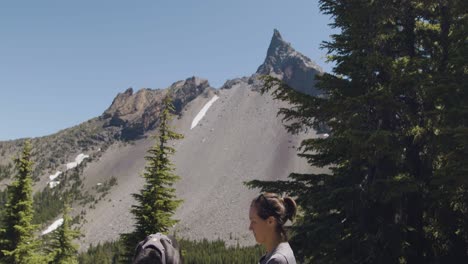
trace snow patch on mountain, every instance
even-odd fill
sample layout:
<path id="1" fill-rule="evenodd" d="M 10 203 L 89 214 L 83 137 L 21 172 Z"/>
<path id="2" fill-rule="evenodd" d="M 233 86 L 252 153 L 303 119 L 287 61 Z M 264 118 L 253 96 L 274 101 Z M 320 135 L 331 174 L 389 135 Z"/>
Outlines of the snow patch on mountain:
<path id="1" fill-rule="evenodd" d="M 58 171 L 54 174 L 49 176 L 49 178 L 52 182 L 53 181 L 63 172 L 59 171 Z"/>
<path id="2" fill-rule="evenodd" d="M 49 188 L 53 188 L 59 184 L 61 182 L 57 180 L 54 180 L 63 173 L 60 171 L 58 171 L 54 174 L 49 176 L 50 181 L 49 184 Z"/>
<path id="3" fill-rule="evenodd" d="M 66 166 L 67 170 L 71 169 L 79 165 L 84 159 L 89 158 L 89 155 L 86 155 L 82 153 L 80 154 L 76 157 L 74 162 L 67 163 Z"/>
<path id="4" fill-rule="evenodd" d="M 191 130 L 192 129 L 198 125 L 199 121 L 204 117 L 208 110 L 217 99 L 219 99 L 219 98 L 216 94 L 210 101 L 205 104 L 205 105 L 195 117 L 192 122 L 191 126 Z"/>
<path id="5" fill-rule="evenodd" d="M 42 232 L 42 236 L 43 235 L 47 234 L 55 230 L 60 226 L 63 224 L 63 218 L 60 218 L 50 225 L 47 229 Z"/>
<path id="6" fill-rule="evenodd" d="M 60 182 L 61 181 L 50 181 L 49 184 L 49 188 L 53 188 L 57 186 Z"/>

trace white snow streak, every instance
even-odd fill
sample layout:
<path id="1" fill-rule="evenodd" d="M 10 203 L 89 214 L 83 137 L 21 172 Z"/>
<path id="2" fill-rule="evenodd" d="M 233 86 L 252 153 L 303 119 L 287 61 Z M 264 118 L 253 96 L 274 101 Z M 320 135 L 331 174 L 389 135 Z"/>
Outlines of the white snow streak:
<path id="1" fill-rule="evenodd" d="M 49 179 L 52 181 L 59 176 L 62 172 L 60 171 L 58 171 L 54 174 L 49 176 Z"/>
<path id="2" fill-rule="evenodd" d="M 204 116 L 207 112 L 208 110 L 211 106 L 219 97 L 216 94 L 210 101 L 205 104 L 205 105 L 195 117 L 192 122 L 191 126 L 191 130 L 192 129 L 197 126 L 197 125 L 199 122 Z"/>
<path id="3" fill-rule="evenodd" d="M 53 188 L 57 186 L 60 182 L 61 181 L 50 181 L 49 184 L 49 188 Z"/>
<path id="4" fill-rule="evenodd" d="M 55 230 L 60 226 L 63 224 L 63 218 L 60 218 L 50 225 L 47 229 L 42 232 L 42 236 L 43 235 L 47 234 Z"/>
<path id="5" fill-rule="evenodd" d="M 329 136 L 329 134 L 328 133 L 324 133 L 322 134 L 317 134 L 318 138 L 328 138 Z"/>
<path id="6" fill-rule="evenodd" d="M 71 169 L 79 165 L 84 159 L 89 158 L 89 155 L 85 155 L 83 153 L 79 154 L 75 159 L 75 162 L 71 162 L 66 164 L 67 170 Z"/>

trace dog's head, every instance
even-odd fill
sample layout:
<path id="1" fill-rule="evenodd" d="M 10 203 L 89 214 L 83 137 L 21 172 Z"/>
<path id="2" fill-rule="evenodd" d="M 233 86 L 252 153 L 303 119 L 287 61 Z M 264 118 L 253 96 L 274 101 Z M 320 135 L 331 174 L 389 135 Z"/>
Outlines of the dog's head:
<path id="1" fill-rule="evenodd" d="M 179 246 L 177 242 L 174 237 L 164 235 L 157 233 L 148 236 L 142 241 L 137 245 L 134 258 L 132 264 L 182 264 L 179 250 Z"/>

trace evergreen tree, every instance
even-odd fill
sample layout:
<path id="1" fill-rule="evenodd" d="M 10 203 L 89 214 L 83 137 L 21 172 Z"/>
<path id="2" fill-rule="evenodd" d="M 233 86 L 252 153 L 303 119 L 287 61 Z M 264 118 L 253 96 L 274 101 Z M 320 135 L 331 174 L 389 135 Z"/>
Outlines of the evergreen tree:
<path id="1" fill-rule="evenodd" d="M 466 70 L 467 51 L 466 47 L 467 3 L 460 0 L 449 1 L 365 0 L 350 1 L 342 0 L 331 1 L 321 0 L 321 10 L 334 18 L 332 26 L 340 29 L 340 33 L 332 36 L 332 41 L 323 43 L 335 63 L 334 74 L 325 74 L 319 78 L 318 86 L 325 93 L 321 98 L 300 94 L 273 77 L 264 77 L 264 92 L 272 91 L 275 98 L 291 102 L 292 108 L 279 110 L 288 124 L 287 129 L 296 134 L 304 129 L 329 127 L 329 138 L 309 138 L 301 143 L 301 155 L 313 166 L 328 167 L 331 173 L 315 174 L 290 174 L 291 181 L 269 182 L 252 181 L 247 185 L 269 191 L 286 192 L 296 196 L 303 213 L 293 229 L 292 244 L 302 262 L 310 263 L 468 263 L 467 148 L 468 144 Z"/>
<path id="2" fill-rule="evenodd" d="M 69 214 L 70 209 L 67 203 L 63 206 L 63 221 L 62 225 L 57 228 L 52 234 L 51 250 L 53 250 L 51 256 L 52 259 L 51 264 L 78 264 L 78 246 L 72 241 L 80 236 L 80 232 L 71 228 L 71 218 Z"/>
<path id="3" fill-rule="evenodd" d="M 463 263 L 468 262 L 468 177 L 468 131 L 468 112 L 467 65 L 468 51 L 466 39 L 468 35 L 468 18 L 467 14 L 468 4 L 464 1 L 439 1 L 430 5 L 436 11 L 426 15 L 427 21 L 421 30 L 425 36 L 421 44 L 429 57 L 434 58 L 428 66 L 427 71 L 433 79 L 428 93 L 435 106 L 430 114 L 435 117 L 435 124 L 437 159 L 434 165 L 434 173 L 430 183 L 429 191 L 431 203 L 427 211 L 428 226 L 430 242 L 434 249 L 432 253 L 434 258 L 440 263 Z"/>
<path id="4" fill-rule="evenodd" d="M 143 176 L 146 182 L 140 193 L 132 195 L 137 200 L 137 204 L 132 206 L 132 213 L 136 219 L 135 230 L 131 233 L 122 235 L 127 252 L 127 259 L 130 259 L 138 242 L 142 240 L 148 235 L 155 233 L 166 233 L 179 221 L 172 218 L 177 208 L 183 200 L 176 199 L 175 188 L 171 187 L 180 178 L 173 173 L 174 167 L 169 157 L 175 153 L 175 149 L 170 146 L 171 141 L 181 139 L 183 135 L 174 132 L 170 126 L 170 122 L 172 118 L 173 106 L 169 92 L 163 100 L 163 107 L 160 115 L 159 126 L 156 144 L 148 151 L 148 155 L 144 158 L 148 161 Z"/>
<path id="5" fill-rule="evenodd" d="M 15 161 L 17 173 L 12 184 L 8 188 L 8 199 L 5 208 L 4 219 L 3 223 L 4 227 L 1 234 L 2 253 L 1 260 L 4 263 L 40 263 L 42 260 L 36 251 L 39 245 L 39 241 L 35 239 L 34 234 L 36 226 L 31 224 L 33 216 L 32 183 L 31 173 L 32 169 L 31 152 L 32 149 L 30 141 L 26 141 L 20 157 Z"/>

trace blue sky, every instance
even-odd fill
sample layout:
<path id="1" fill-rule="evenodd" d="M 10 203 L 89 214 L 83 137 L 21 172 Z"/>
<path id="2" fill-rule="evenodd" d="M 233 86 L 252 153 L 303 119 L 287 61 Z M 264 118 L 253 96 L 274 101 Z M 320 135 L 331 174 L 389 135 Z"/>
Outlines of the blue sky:
<path id="1" fill-rule="evenodd" d="M 312 59 L 326 71 L 331 71 L 331 65 L 325 62 L 326 51 L 319 48 L 321 42 L 328 39 L 333 30 L 327 25 L 330 21 L 328 16 L 320 14 L 317 1 L 242 0 L 230 1 L 215 0 L 183 1 L 168 1 L 146 0 L 132 1 L 110 0 L 88 1 L 88 0 L 0 1 L 0 140 L 44 136 L 75 125 L 102 114 L 117 94 L 132 86 L 135 91 L 144 88 L 165 88 L 174 82 L 192 76 L 198 76 L 209 80 L 212 86 L 218 88 L 228 79 L 251 75 L 263 61 L 274 29 L 278 29 L 286 41 L 290 42 L 295 49 Z"/>

